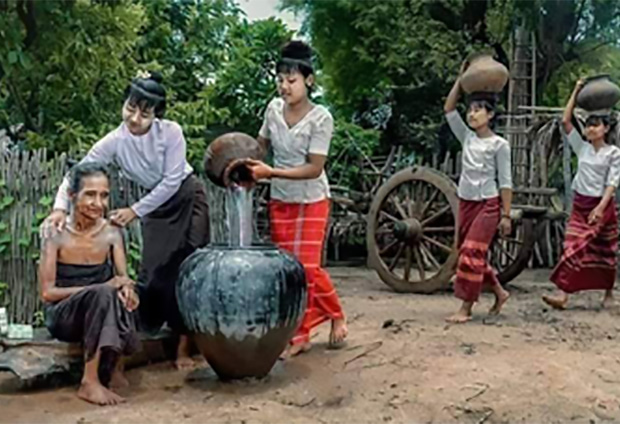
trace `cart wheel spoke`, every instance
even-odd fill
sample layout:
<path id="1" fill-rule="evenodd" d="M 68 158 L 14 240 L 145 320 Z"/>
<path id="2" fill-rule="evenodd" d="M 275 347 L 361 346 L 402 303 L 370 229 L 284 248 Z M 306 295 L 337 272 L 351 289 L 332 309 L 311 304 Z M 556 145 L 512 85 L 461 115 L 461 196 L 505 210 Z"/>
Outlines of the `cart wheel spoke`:
<path id="1" fill-rule="evenodd" d="M 389 268 L 390 271 L 393 271 L 402 255 L 405 246 L 404 244 L 400 244 L 400 245 L 397 252 L 390 263 Z"/>
<path id="2" fill-rule="evenodd" d="M 434 221 L 451 210 L 451 205 L 447 205 L 442 208 L 429 217 L 422 221 L 421 223 L 423 227 Z"/>
<path id="3" fill-rule="evenodd" d="M 448 253 L 450 253 L 452 252 L 452 248 L 440 242 L 430 238 L 426 236 L 423 236 L 423 239 L 428 242 L 438 247 Z"/>

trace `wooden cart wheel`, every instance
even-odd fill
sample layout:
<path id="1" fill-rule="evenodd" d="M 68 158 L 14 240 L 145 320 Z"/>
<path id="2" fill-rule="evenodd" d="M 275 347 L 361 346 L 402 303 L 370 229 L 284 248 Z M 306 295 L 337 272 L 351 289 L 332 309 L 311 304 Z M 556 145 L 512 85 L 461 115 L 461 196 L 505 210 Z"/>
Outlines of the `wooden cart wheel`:
<path id="1" fill-rule="evenodd" d="M 458 255 L 455 247 L 456 237 L 456 227 L 455 223 L 458 209 L 456 186 L 446 175 L 429 168 L 416 166 L 401 171 L 393 175 L 378 191 L 372 202 L 368 216 L 367 231 L 368 265 L 374 269 L 385 283 L 397 292 L 428 293 L 448 287 L 453 274 Z"/>
<path id="2" fill-rule="evenodd" d="M 501 237 L 498 233 L 495 237 L 489 251 L 489 262 L 498 273 L 497 277 L 502 285 L 506 285 L 520 274 L 527 266 L 532 253 L 536 238 L 535 224 L 533 219 L 524 218 L 513 221 L 512 232 L 508 237 Z"/>

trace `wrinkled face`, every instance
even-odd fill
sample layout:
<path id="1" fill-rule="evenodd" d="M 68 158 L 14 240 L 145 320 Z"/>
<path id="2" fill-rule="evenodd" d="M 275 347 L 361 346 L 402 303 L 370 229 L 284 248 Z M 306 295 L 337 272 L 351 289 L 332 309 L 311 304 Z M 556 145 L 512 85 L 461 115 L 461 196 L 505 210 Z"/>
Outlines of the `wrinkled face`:
<path id="1" fill-rule="evenodd" d="M 595 119 L 588 119 L 586 122 L 585 134 L 588 141 L 595 141 L 604 140 L 606 135 L 610 128 L 600 119 L 593 118 Z"/>
<path id="2" fill-rule="evenodd" d="M 314 80 L 313 76 L 309 75 L 306 79 L 299 71 L 288 73 L 279 73 L 277 77 L 277 82 L 278 92 L 285 102 L 290 105 L 298 103 L 308 96 L 308 89 L 307 87 L 312 85 Z"/>
<path id="3" fill-rule="evenodd" d="M 154 108 L 150 108 L 146 110 L 142 109 L 137 105 L 130 104 L 128 99 L 124 104 L 122 110 L 122 118 L 129 130 L 134 135 L 142 135 L 148 132 L 155 118 Z"/>
<path id="4" fill-rule="evenodd" d="M 470 106 L 467 113 L 467 121 L 469 126 L 474 130 L 476 130 L 488 126 L 490 122 L 494 115 L 494 113 L 489 111 L 483 106 L 479 104 L 474 102 Z"/>
<path id="5" fill-rule="evenodd" d="M 82 178 L 81 187 L 78 193 L 72 193 L 72 198 L 76 215 L 80 215 L 92 220 L 96 220 L 103 217 L 108 208 L 110 191 L 108 178 L 105 175 L 99 174 L 89 176 Z"/>

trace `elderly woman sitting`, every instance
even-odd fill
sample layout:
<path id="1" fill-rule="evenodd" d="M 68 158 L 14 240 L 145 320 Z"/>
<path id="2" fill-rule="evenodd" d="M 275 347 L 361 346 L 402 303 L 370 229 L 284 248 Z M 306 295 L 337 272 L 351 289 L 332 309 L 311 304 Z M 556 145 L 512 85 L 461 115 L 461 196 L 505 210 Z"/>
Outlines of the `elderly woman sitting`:
<path id="1" fill-rule="evenodd" d="M 43 240 L 39 277 L 42 297 L 45 303 L 47 328 L 55 338 L 68 342 L 82 342 L 85 354 L 85 366 L 78 397 L 89 402 L 100 405 L 114 405 L 125 400 L 106 386 L 116 387 L 128 384 L 122 374 L 121 355 L 133 353 L 139 347 L 139 341 L 136 333 L 133 312 L 138 307 L 138 297 L 134 289 L 134 283 L 127 276 L 126 260 L 121 230 L 111 225 L 104 217 L 107 210 L 110 187 L 107 170 L 99 164 L 91 163 L 74 167 L 71 176 L 71 197 L 73 209 L 68 225 L 61 231 Z"/>

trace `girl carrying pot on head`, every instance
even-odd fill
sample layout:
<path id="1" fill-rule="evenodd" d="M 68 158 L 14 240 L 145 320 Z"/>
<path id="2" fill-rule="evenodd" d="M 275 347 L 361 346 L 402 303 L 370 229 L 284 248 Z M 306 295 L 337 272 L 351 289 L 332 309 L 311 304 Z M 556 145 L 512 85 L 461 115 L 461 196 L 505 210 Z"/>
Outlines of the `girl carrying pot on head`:
<path id="1" fill-rule="evenodd" d="M 456 297 L 462 301 L 459 310 L 445 320 L 454 323 L 463 323 L 471 320 L 473 307 L 479 296 L 484 285 L 489 285 L 495 296 L 495 302 L 489 311 L 489 315 L 497 315 L 509 297 L 509 293 L 501 287 L 495 272 L 487 262 L 487 252 L 498 228 L 503 235 L 511 233 L 511 221 L 510 216 L 512 197 L 511 152 L 508 141 L 494 133 L 490 126 L 495 113 L 495 96 L 487 93 L 472 94 L 467 113 L 467 125 L 457 111 L 456 107 L 461 91 L 461 79 L 468 63 L 464 63 L 459 74 L 445 102 L 444 109 L 448 123 L 452 131 L 463 147 L 462 160 L 462 168 L 458 188 L 459 204 L 457 240 L 459 251 L 454 289 Z"/>
<path id="2" fill-rule="evenodd" d="M 189 367 L 194 364 L 189 355 L 189 341 L 177 306 L 175 288 L 179 267 L 182 261 L 197 248 L 205 245 L 209 238 L 208 210 L 205 189 L 186 159 L 186 142 L 181 128 L 178 123 L 164 119 L 166 104 L 166 94 L 161 75 L 156 73 L 140 72 L 126 88 L 121 124 L 94 145 L 80 163 L 98 162 L 105 165 L 113 163 L 119 167 L 123 175 L 148 190 L 147 194 L 133 205 L 109 212 L 109 220 L 122 228 L 137 218 L 141 220 L 143 241 L 142 262 L 138 280 L 141 303 L 139 311 L 142 325 L 148 328 L 159 328 L 165 322 L 180 335 L 176 365 L 180 367 Z M 42 237 L 49 237 L 53 232 L 64 229 L 70 204 L 69 189 L 69 179 L 65 177 L 58 191 L 53 211 L 42 225 Z"/>
<path id="3" fill-rule="evenodd" d="M 613 288 L 616 276 L 616 257 L 618 234 L 614 195 L 620 179 L 620 148 L 606 143 L 606 137 L 610 130 L 610 109 L 590 113 L 586 121 L 584 140 L 572 123 L 577 96 L 584 85 L 584 80 L 579 80 L 565 108 L 562 121 L 568 142 L 578 159 L 578 169 L 572 185 L 574 195 L 572 211 L 566 228 L 563 255 L 550 278 L 562 292 L 557 296 L 543 296 L 544 302 L 557 309 L 564 309 L 568 302 L 569 294 L 585 290 L 604 290 L 603 307 L 613 306 Z"/>

